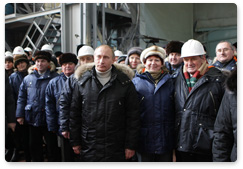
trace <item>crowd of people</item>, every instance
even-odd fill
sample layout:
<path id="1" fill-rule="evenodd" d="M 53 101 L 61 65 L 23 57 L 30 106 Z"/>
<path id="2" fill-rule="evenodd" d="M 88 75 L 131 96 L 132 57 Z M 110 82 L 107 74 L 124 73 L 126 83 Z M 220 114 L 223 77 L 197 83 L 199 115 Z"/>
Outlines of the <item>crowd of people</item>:
<path id="1" fill-rule="evenodd" d="M 103 161 L 110 162 L 200 162 L 237 161 L 237 47 L 226 41 L 219 42 L 215 48 L 215 57 L 211 63 L 202 42 L 190 38 L 187 42 L 177 41 L 171 41 L 164 47 L 154 45 L 144 49 L 140 47 L 133 47 L 124 54 L 119 50 L 114 51 L 109 45 L 102 45 L 94 49 L 90 46 L 84 45 L 78 49 L 77 54 L 58 51 L 54 52 L 50 44 L 43 45 L 41 49 L 33 53 L 30 47 L 23 48 L 18 45 L 11 54 L 8 50 L 5 54 L 5 120 L 6 124 L 5 137 L 5 160 L 12 162 L 20 161 L 20 152 L 24 153 L 24 162 L 99 162 Z"/>

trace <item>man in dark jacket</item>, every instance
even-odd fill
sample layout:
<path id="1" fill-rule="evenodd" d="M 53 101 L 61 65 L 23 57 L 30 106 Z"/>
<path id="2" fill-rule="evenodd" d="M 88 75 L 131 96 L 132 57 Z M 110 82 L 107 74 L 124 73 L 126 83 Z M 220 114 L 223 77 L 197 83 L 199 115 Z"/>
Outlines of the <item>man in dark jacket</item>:
<path id="1" fill-rule="evenodd" d="M 218 162 L 235 162 L 237 159 L 237 69 L 235 69 L 227 79 L 226 82 L 226 91 L 222 101 L 221 104 L 216 120 L 214 127 L 214 132 L 213 149 L 213 161 Z"/>
<path id="2" fill-rule="evenodd" d="M 233 46 L 230 42 L 226 41 L 222 41 L 218 43 L 216 47 L 216 57 L 217 61 L 212 65 L 215 66 L 217 68 L 221 70 L 226 70 L 230 71 L 234 70 L 236 66 L 237 60 L 236 56 L 234 56 L 234 48 Z"/>
<path id="3" fill-rule="evenodd" d="M 30 68 L 29 71 L 30 74 L 25 77 L 20 87 L 19 91 L 18 102 L 17 100 L 16 118 L 20 125 L 23 125 L 25 120 L 29 126 L 30 150 L 32 161 L 44 161 L 43 156 L 43 137 L 44 135 L 47 146 L 47 152 L 48 161 L 56 161 L 56 154 L 50 154 L 51 150 L 49 150 L 57 145 L 57 140 L 48 132 L 46 124 L 45 105 L 45 91 L 46 87 L 50 80 L 58 75 L 55 71 L 55 67 L 51 60 L 51 54 L 44 51 L 40 51 L 35 54 L 35 65 Z"/>
<path id="4" fill-rule="evenodd" d="M 183 67 L 183 59 L 181 57 L 181 48 L 183 44 L 182 42 L 178 41 L 172 41 L 168 43 L 166 47 L 166 53 L 168 57 L 168 61 L 165 62 L 165 65 L 169 71 L 173 78 L 176 78 L 181 67 L 182 65 Z"/>
<path id="5" fill-rule="evenodd" d="M 125 65 L 114 64 L 115 58 L 113 51 L 107 44 L 97 47 L 94 53 L 94 58 L 95 64 L 82 65 L 75 71 L 75 78 L 78 80 L 74 88 L 71 107 L 70 120 L 70 140 L 74 151 L 77 155 L 81 153 L 82 161 L 123 161 L 132 157 L 135 153 L 136 148 L 137 148 L 140 124 L 139 119 L 140 118 L 139 111 L 138 99 L 135 88 L 131 80 L 134 74 L 132 70 Z"/>
<path id="6" fill-rule="evenodd" d="M 175 84 L 175 98 L 176 120 L 176 137 L 177 135 L 176 144 L 176 160 L 184 162 L 208 162 L 212 161 L 212 145 L 214 124 L 222 98 L 224 94 L 224 90 L 223 83 L 225 78 L 221 71 L 213 67 L 209 68 L 206 61 L 205 52 L 202 45 L 199 41 L 191 39 L 186 42 L 182 47 L 182 57 L 184 61 L 184 65 L 176 79 Z"/>
<path id="7" fill-rule="evenodd" d="M 62 68 L 62 73 L 58 76 L 52 79 L 49 83 L 46 89 L 46 119 L 47 123 L 48 131 L 55 133 L 58 135 L 61 141 L 62 157 L 62 161 L 67 162 L 75 161 L 74 160 L 74 156 L 72 148 L 69 143 L 69 140 L 64 138 L 61 133 L 60 129 L 59 114 L 59 109 L 60 95 L 63 88 L 65 84 L 65 81 L 74 73 L 76 64 L 78 63 L 78 60 L 76 55 L 71 53 L 65 53 L 60 56 L 59 57 L 59 62 Z"/>
<path id="8" fill-rule="evenodd" d="M 15 108 L 15 104 L 12 89 L 10 83 L 9 85 L 9 80 L 8 75 L 6 70 L 5 72 L 5 149 L 6 147 L 5 155 L 5 159 L 6 161 L 10 161 L 12 157 L 13 153 L 13 144 L 14 143 L 10 144 L 8 139 L 9 137 L 9 129 L 10 131 L 10 128 L 13 133 L 15 130 L 16 125 Z"/>

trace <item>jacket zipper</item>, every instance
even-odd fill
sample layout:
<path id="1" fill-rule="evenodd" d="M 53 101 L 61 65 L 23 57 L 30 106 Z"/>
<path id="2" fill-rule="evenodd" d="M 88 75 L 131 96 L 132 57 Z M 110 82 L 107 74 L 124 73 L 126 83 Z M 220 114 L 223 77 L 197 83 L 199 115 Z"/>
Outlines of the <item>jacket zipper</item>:
<path id="1" fill-rule="evenodd" d="M 209 91 L 211 97 L 213 101 L 214 106 L 214 110 L 216 113 L 216 106 L 215 101 L 213 95 L 211 91 Z"/>
<path id="2" fill-rule="evenodd" d="M 156 89 L 158 83 L 155 83 L 155 81 L 149 77 L 150 76 L 145 73 L 149 80 L 153 82 L 155 86 Z M 165 73 L 158 79 L 158 82 L 164 77 Z"/>

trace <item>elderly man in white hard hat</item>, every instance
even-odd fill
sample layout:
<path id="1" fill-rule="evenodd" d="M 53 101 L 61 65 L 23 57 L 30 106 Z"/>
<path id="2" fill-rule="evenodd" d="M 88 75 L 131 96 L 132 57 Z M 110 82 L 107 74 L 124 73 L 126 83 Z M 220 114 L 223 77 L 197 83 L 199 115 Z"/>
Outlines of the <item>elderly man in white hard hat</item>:
<path id="1" fill-rule="evenodd" d="M 198 40 L 190 39 L 182 46 L 181 53 L 181 57 L 183 58 L 184 64 L 175 80 L 175 94 L 176 130 L 176 160 L 180 162 L 212 162 L 212 147 L 214 123 L 218 112 L 221 101 L 225 91 L 223 84 L 225 80 L 225 76 L 216 68 L 212 67 L 208 67 L 206 60 L 205 52 L 203 46 Z"/>
<path id="2" fill-rule="evenodd" d="M 78 56 L 77 56 L 79 63 L 79 65 L 84 65 L 82 64 L 90 63 L 94 62 L 94 49 L 92 47 L 88 46 L 83 46 L 79 49 L 78 54 Z"/>

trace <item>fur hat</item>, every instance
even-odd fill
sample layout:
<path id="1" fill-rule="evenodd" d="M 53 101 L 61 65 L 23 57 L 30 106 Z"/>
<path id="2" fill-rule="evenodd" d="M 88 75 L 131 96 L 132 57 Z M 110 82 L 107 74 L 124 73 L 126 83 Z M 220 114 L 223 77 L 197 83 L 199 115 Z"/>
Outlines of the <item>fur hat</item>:
<path id="1" fill-rule="evenodd" d="M 71 53 L 66 53 L 62 54 L 59 58 L 59 62 L 60 64 L 61 65 L 65 63 L 72 62 L 76 65 L 78 62 L 77 56 L 75 54 Z"/>
<path id="2" fill-rule="evenodd" d="M 177 53 L 181 54 L 181 49 L 183 45 L 183 43 L 178 41 L 172 41 L 168 43 L 166 47 L 166 54 L 169 55 L 169 54 L 174 52 Z"/>
<path id="3" fill-rule="evenodd" d="M 51 61 L 52 57 L 50 53 L 45 51 L 39 51 L 35 53 L 34 60 L 35 61 L 38 59 L 46 59 L 49 63 Z"/>
<path id="4" fill-rule="evenodd" d="M 29 62 L 28 59 L 26 55 L 16 55 L 14 58 L 14 67 L 17 68 L 17 64 L 18 66 L 19 62 L 24 61 L 27 63 L 28 66 Z"/>
<path id="5" fill-rule="evenodd" d="M 153 45 L 153 46 L 150 47 L 145 49 L 141 54 L 140 59 L 143 64 L 144 64 L 145 61 L 149 56 L 154 55 L 159 56 L 162 60 L 163 62 L 164 58 L 165 60 L 166 54 L 165 50 L 161 47 Z"/>

